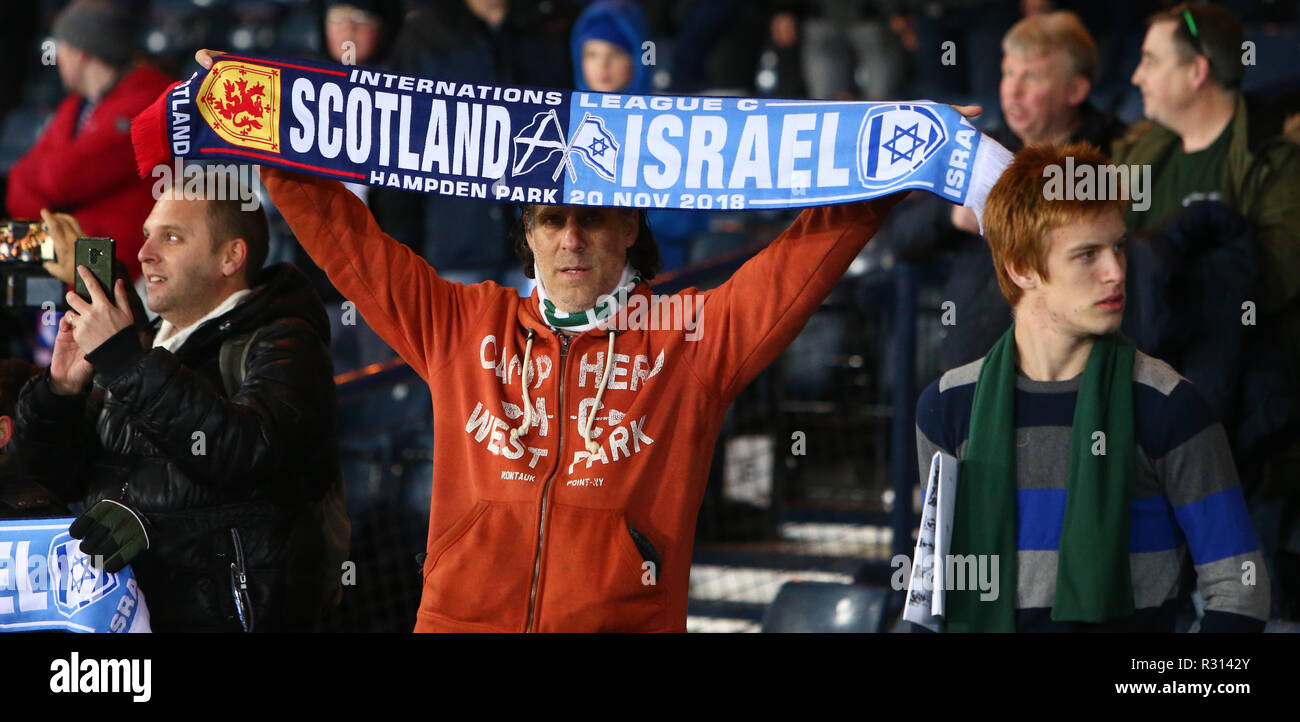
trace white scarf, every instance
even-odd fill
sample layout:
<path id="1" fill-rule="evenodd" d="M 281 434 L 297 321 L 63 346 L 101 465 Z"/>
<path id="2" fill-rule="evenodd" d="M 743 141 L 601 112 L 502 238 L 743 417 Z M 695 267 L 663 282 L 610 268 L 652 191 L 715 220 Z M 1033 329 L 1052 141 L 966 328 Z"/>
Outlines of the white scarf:
<path id="1" fill-rule="evenodd" d="M 233 293 L 196 322 L 182 329 L 178 329 L 164 318 L 153 341 L 153 348 L 162 347 L 174 354 L 201 325 L 228 312 L 244 300 L 253 292 L 249 289 L 243 289 Z"/>

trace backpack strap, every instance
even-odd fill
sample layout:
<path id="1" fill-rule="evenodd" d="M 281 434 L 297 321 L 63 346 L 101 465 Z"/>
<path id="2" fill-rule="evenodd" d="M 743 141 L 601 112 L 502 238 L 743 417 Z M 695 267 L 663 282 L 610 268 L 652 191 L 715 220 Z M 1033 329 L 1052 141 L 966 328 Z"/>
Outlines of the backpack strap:
<path id="1" fill-rule="evenodd" d="M 227 338 L 222 342 L 219 353 L 219 368 L 223 386 L 228 398 L 234 396 L 241 386 L 246 374 L 245 365 L 249 347 L 258 330 L 255 330 Z"/>

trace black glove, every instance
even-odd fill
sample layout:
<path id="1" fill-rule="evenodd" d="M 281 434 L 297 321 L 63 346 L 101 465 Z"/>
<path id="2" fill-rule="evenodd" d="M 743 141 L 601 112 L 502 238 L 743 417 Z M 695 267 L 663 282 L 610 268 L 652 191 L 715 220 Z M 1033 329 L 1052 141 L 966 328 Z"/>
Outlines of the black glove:
<path id="1" fill-rule="evenodd" d="M 151 545 L 143 514 L 120 501 L 104 499 L 90 507 L 73 522 L 68 531 L 73 538 L 82 539 L 80 550 L 91 557 L 93 563 L 101 556 L 104 571 L 115 574 Z"/>

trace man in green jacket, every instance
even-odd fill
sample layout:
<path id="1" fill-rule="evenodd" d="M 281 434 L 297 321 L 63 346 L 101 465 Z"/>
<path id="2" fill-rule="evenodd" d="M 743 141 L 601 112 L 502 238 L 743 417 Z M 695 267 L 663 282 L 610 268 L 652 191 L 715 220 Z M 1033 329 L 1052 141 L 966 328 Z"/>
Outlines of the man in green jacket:
<path id="1" fill-rule="evenodd" d="M 1129 210 L 1124 221 L 1133 232 L 1159 227 L 1189 204 L 1203 200 L 1220 202 L 1247 218 L 1253 228 L 1260 255 L 1260 270 L 1254 307 L 1261 333 L 1278 344 L 1292 379 L 1300 378 L 1300 148 L 1281 137 L 1281 117 L 1249 102 L 1239 89 L 1244 74 L 1242 25 L 1225 8 L 1200 4 L 1184 4 L 1151 16 L 1133 81 L 1141 90 L 1146 119 L 1115 145 L 1112 155 L 1116 164 L 1151 166 L 1150 208 L 1144 212 Z M 1300 443 L 1292 443 L 1290 448 L 1269 460 L 1260 480 L 1259 492 L 1296 511 L 1300 473 Z M 1287 546 L 1287 526 L 1297 526 L 1281 519 L 1279 549 Z M 1260 529 L 1266 547 L 1272 534 Z"/>

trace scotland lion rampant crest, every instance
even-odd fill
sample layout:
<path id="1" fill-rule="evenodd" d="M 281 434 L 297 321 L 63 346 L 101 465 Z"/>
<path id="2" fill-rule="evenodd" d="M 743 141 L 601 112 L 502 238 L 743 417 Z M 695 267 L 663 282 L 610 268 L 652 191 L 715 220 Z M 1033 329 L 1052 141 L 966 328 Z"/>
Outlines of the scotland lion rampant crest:
<path id="1" fill-rule="evenodd" d="M 279 154 L 280 69 L 232 61 L 224 61 L 217 64 L 204 80 L 200 88 L 197 103 L 200 114 L 221 139 L 233 145 L 267 151 Z"/>

